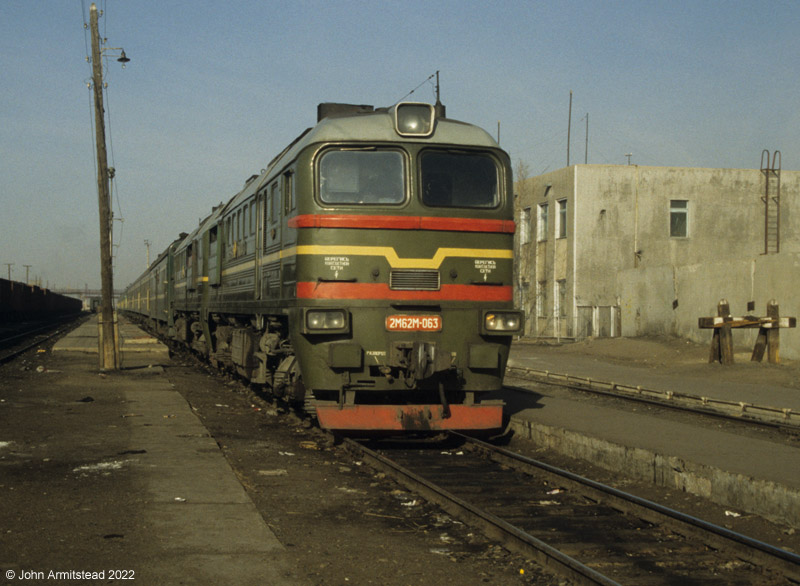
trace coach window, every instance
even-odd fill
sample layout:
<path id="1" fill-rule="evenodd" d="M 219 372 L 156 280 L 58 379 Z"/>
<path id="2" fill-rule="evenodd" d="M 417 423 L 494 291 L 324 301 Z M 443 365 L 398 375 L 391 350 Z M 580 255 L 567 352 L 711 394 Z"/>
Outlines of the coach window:
<path id="1" fill-rule="evenodd" d="M 289 171 L 283 174 L 284 207 L 284 213 L 287 215 L 296 208 L 294 188 L 293 172 Z"/>
<path id="2" fill-rule="evenodd" d="M 487 155 L 457 152 L 435 151 L 424 151 L 421 156 L 421 172 L 422 202 L 429 206 L 444 207 L 490 208 L 498 205 L 498 170 L 494 159 Z"/>
<path id="3" fill-rule="evenodd" d="M 263 203 L 264 207 L 264 244 L 265 250 L 269 247 L 281 243 L 280 226 L 281 226 L 279 182 L 276 180 L 270 184 L 268 191 L 264 194 L 266 198 Z"/>
<path id="4" fill-rule="evenodd" d="M 271 209 L 270 214 L 270 221 L 273 223 L 278 221 L 279 217 L 279 209 L 278 186 L 278 182 L 276 181 L 271 185 L 270 192 L 270 205 Z"/>
<path id="5" fill-rule="evenodd" d="M 688 237 L 688 200 L 670 200 L 670 237 L 679 238 L 684 238 Z"/>
<path id="6" fill-rule="evenodd" d="M 319 162 L 319 197 L 322 202 L 328 204 L 349 204 L 353 205 L 396 204 L 403 203 L 405 196 L 405 179 L 403 154 L 397 151 L 381 150 L 329 150 L 322 155 Z"/>
<path id="7" fill-rule="evenodd" d="M 216 256 L 217 252 L 217 242 L 218 226 L 214 225 L 209 231 L 209 257 L 212 258 Z"/>

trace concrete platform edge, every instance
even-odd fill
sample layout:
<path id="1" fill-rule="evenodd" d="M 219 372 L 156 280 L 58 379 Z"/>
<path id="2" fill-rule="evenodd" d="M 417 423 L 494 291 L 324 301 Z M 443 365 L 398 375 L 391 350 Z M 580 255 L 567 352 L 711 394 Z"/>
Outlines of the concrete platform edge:
<path id="1" fill-rule="evenodd" d="M 765 481 L 644 449 L 625 446 L 569 430 L 512 417 L 508 427 L 520 437 L 565 456 L 586 460 L 605 469 L 619 473 L 629 478 L 653 483 L 666 488 L 681 490 L 707 499 L 740 512 L 755 514 L 777 523 L 800 528 L 800 490 L 770 481 Z"/>

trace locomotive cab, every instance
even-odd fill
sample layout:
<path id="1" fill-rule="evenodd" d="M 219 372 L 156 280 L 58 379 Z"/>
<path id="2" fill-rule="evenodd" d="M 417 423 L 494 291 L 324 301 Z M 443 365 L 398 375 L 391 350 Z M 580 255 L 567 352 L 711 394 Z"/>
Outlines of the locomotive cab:
<path id="1" fill-rule="evenodd" d="M 358 114 L 349 121 L 359 130 L 346 139 L 319 143 L 300 164 L 313 170 L 313 193 L 292 223 L 298 228 L 297 265 L 298 335 L 293 338 L 305 387 L 312 395 L 320 426 L 343 430 L 385 430 L 494 429 L 502 426 L 502 404 L 481 402 L 482 394 L 500 389 L 511 337 L 522 332 L 522 315 L 512 305 L 513 215 L 508 158 L 486 133 L 463 123 L 437 118 L 434 105 L 406 103 L 385 111 Z"/>

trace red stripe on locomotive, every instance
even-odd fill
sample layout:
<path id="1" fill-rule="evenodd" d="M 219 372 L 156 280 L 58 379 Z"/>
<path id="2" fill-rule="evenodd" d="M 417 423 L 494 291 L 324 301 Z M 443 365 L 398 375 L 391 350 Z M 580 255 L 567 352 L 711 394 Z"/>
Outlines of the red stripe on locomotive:
<path id="1" fill-rule="evenodd" d="M 369 229 L 422 230 L 499 233 L 508 233 L 513 234 L 515 230 L 515 222 L 508 220 L 498 220 L 467 218 L 407 216 L 364 215 L 342 214 L 307 214 L 293 217 L 287 221 L 290 228 L 346 228 Z"/>
<path id="2" fill-rule="evenodd" d="M 316 412 L 321 427 L 339 430 L 384 430 L 407 431 L 425 431 L 455 429 L 460 430 L 489 430 L 502 428 L 503 406 L 498 404 L 490 405 L 454 405 L 449 405 L 449 414 L 445 415 L 444 406 L 438 405 L 317 405 Z"/>
<path id="3" fill-rule="evenodd" d="M 482 285 L 442 285 L 440 291 L 418 291 L 392 290 L 387 283 L 349 283 L 327 282 L 297 282 L 297 298 L 302 299 L 378 299 L 401 300 L 436 300 L 459 301 L 483 301 L 506 302 L 513 300 L 512 286 Z"/>

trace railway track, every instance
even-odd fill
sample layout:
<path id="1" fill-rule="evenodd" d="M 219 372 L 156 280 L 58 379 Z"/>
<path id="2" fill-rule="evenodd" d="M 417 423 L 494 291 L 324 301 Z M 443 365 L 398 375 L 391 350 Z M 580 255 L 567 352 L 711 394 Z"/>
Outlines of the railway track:
<path id="1" fill-rule="evenodd" d="M 64 327 L 83 319 L 72 317 L 55 322 L 25 324 L 20 327 L 0 330 L 0 364 L 5 363 L 55 337 L 64 333 Z"/>
<path id="2" fill-rule="evenodd" d="M 739 422 L 773 428 L 795 433 L 800 432 L 800 412 L 792 409 L 737 401 L 732 401 L 671 391 L 666 391 L 593 379 L 529 368 L 511 366 L 507 368 L 507 376 L 533 382 L 563 387 L 588 393 L 651 405 Z M 526 392 L 524 388 L 515 390 Z"/>
<path id="3" fill-rule="evenodd" d="M 465 523 L 475 526 L 510 550 L 531 558 L 547 569 L 578 584 L 704 584 L 800 584 L 800 556 L 534 460 L 455 433 L 458 443 L 439 443 L 368 446 L 348 439 L 345 445 L 363 459 Z"/>

